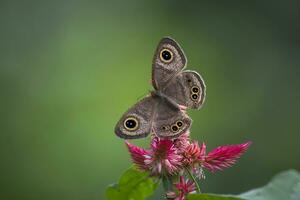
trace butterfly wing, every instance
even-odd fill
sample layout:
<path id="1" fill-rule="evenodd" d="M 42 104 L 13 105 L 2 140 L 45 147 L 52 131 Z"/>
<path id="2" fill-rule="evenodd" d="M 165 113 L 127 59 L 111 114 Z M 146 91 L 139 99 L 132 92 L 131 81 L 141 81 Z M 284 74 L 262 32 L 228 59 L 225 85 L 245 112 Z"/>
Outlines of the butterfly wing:
<path id="1" fill-rule="evenodd" d="M 162 98 L 160 98 L 155 110 L 156 110 L 153 116 L 152 130 L 158 137 L 163 138 L 176 138 L 187 131 L 190 127 L 192 122 L 191 118 L 177 106 L 171 103 L 167 100 Z"/>
<path id="2" fill-rule="evenodd" d="M 127 139 L 134 139 L 147 137 L 151 131 L 161 138 L 175 138 L 186 132 L 190 128 L 192 121 L 184 112 L 179 109 L 179 107 L 173 104 L 166 99 L 156 96 L 154 97 L 150 96 L 144 98 L 132 107 L 126 112 L 123 115 L 115 127 L 115 131 L 116 135 L 122 138 Z"/>
<path id="3" fill-rule="evenodd" d="M 185 56 L 183 51 L 177 42 L 171 38 L 167 37 L 164 37 L 159 43 L 155 52 L 154 59 L 153 57 L 152 72 L 152 81 L 153 87 L 157 90 L 159 90 L 165 87 L 170 80 L 186 66 L 187 61 L 186 56 Z"/>
<path id="4" fill-rule="evenodd" d="M 133 139 L 146 137 L 151 131 L 151 127 L 154 110 L 155 104 L 156 106 L 156 101 L 153 97 L 149 96 L 143 99 L 137 103 L 126 112 L 123 115 L 119 121 L 116 125 L 115 130 L 116 135 L 122 138 L 127 139 Z"/>
<path id="5" fill-rule="evenodd" d="M 203 103 L 205 95 L 205 86 L 201 77 L 197 72 L 191 71 L 182 71 L 186 65 L 187 61 L 183 51 L 177 42 L 169 37 L 164 37 L 159 43 L 154 56 L 152 70 L 152 83 L 155 89 L 161 92 L 164 95 L 150 96 L 145 98 L 136 104 L 123 115 L 115 127 L 115 134 L 122 138 L 130 139 L 146 137 L 152 130 L 158 137 L 165 138 L 175 138 L 187 131 L 190 128 L 192 121 L 188 115 L 180 109 L 178 105 L 185 106 L 191 108 L 199 108 Z"/>
<path id="6" fill-rule="evenodd" d="M 183 71 L 176 75 L 166 87 L 162 92 L 173 101 L 178 104 L 185 107 L 189 108 L 198 109 L 201 107 L 204 102 L 206 92 L 205 89 L 205 84 L 202 78 L 197 72 L 193 71 Z"/>

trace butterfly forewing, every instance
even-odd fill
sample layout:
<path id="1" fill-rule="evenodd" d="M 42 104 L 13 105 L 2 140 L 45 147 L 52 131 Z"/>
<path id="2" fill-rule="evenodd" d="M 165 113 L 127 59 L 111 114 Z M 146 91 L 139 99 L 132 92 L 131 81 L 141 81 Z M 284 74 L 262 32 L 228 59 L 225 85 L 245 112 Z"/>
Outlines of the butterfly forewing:
<path id="1" fill-rule="evenodd" d="M 161 89 L 178 73 L 186 66 L 187 60 L 184 54 L 184 53 L 178 43 L 174 40 L 168 37 L 164 37 L 159 43 L 154 55 L 152 69 L 152 82 L 153 86 L 156 90 L 160 90 Z"/>
<path id="2" fill-rule="evenodd" d="M 154 109 L 156 102 L 154 98 L 150 96 L 148 96 L 143 99 L 136 104 L 127 111 L 121 118 L 117 124 L 115 128 L 115 131 L 116 135 L 122 138 L 127 139 L 133 139 L 146 137 L 151 131 L 151 127 Z"/>

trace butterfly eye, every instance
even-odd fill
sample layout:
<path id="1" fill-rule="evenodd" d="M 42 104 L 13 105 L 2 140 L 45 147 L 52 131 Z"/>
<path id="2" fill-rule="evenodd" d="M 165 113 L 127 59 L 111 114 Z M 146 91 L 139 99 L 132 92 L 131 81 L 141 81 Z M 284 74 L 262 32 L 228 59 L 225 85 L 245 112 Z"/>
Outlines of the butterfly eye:
<path id="1" fill-rule="evenodd" d="M 199 92 L 199 88 L 197 86 L 193 86 L 191 89 L 192 92 L 194 93 L 198 93 Z"/>
<path id="2" fill-rule="evenodd" d="M 196 94 L 192 94 L 191 96 L 192 100 L 197 100 L 198 99 L 198 95 Z"/>
<path id="3" fill-rule="evenodd" d="M 183 126 L 183 122 L 181 121 L 177 121 L 176 124 L 178 127 L 182 127 Z"/>
<path id="4" fill-rule="evenodd" d="M 124 126 L 126 130 L 130 131 L 134 131 L 138 128 L 139 124 L 138 120 L 136 118 L 132 117 L 128 117 L 124 122 Z"/>
<path id="5" fill-rule="evenodd" d="M 179 129 L 180 128 L 176 125 L 172 125 L 171 128 L 172 132 L 177 132 Z"/>
<path id="6" fill-rule="evenodd" d="M 162 49 L 160 53 L 160 59 L 164 62 L 168 63 L 172 61 L 173 59 L 173 53 L 168 49 Z"/>

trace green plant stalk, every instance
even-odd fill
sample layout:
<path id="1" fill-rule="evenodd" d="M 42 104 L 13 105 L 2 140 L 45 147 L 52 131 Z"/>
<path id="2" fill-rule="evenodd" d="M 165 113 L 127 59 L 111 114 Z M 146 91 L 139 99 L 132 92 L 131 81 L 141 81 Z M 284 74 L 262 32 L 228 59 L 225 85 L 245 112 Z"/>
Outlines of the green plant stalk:
<path id="1" fill-rule="evenodd" d="M 165 191 L 168 191 L 173 189 L 173 184 L 171 179 L 170 178 L 170 177 L 163 176 L 162 179 L 163 187 Z"/>
<path id="2" fill-rule="evenodd" d="M 192 179 L 196 186 L 198 193 L 202 193 L 199 185 L 197 181 L 191 172 L 187 167 L 186 170 L 190 177 Z"/>

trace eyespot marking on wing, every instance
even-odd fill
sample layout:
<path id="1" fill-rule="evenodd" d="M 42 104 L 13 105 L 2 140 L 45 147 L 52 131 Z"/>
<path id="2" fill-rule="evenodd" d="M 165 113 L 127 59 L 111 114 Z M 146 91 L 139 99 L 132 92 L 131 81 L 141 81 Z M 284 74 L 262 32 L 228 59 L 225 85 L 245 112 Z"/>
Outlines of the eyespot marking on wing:
<path id="1" fill-rule="evenodd" d="M 169 129 L 170 127 L 168 125 L 164 125 L 160 128 L 164 131 L 170 130 Z"/>
<path id="2" fill-rule="evenodd" d="M 196 95 L 195 93 L 191 95 L 191 100 L 193 101 L 197 101 L 198 97 L 199 97 L 197 93 Z"/>
<path id="3" fill-rule="evenodd" d="M 179 131 L 183 128 L 184 124 L 185 123 L 181 120 L 177 120 L 174 124 L 171 125 L 171 131 L 175 133 Z"/>
<path id="4" fill-rule="evenodd" d="M 124 120 L 123 124 L 124 128 L 128 131 L 132 131 L 130 132 L 137 130 L 139 126 L 139 121 L 136 117 L 131 116 L 129 117 L 128 117 Z"/>
<path id="5" fill-rule="evenodd" d="M 198 86 L 193 86 L 191 87 L 191 91 L 194 95 L 194 93 L 197 94 L 198 94 L 200 90 Z"/>
<path id="6" fill-rule="evenodd" d="M 175 133 L 179 131 L 181 129 L 175 124 L 174 123 L 171 127 L 171 131 Z"/>
<path id="7" fill-rule="evenodd" d="M 183 126 L 183 122 L 180 120 L 179 119 L 176 123 L 176 124 L 179 128 Z"/>
<path id="8" fill-rule="evenodd" d="M 169 49 L 165 48 L 161 50 L 159 56 L 160 56 L 160 60 L 165 63 L 169 63 L 172 62 L 173 58 L 173 52 Z"/>

